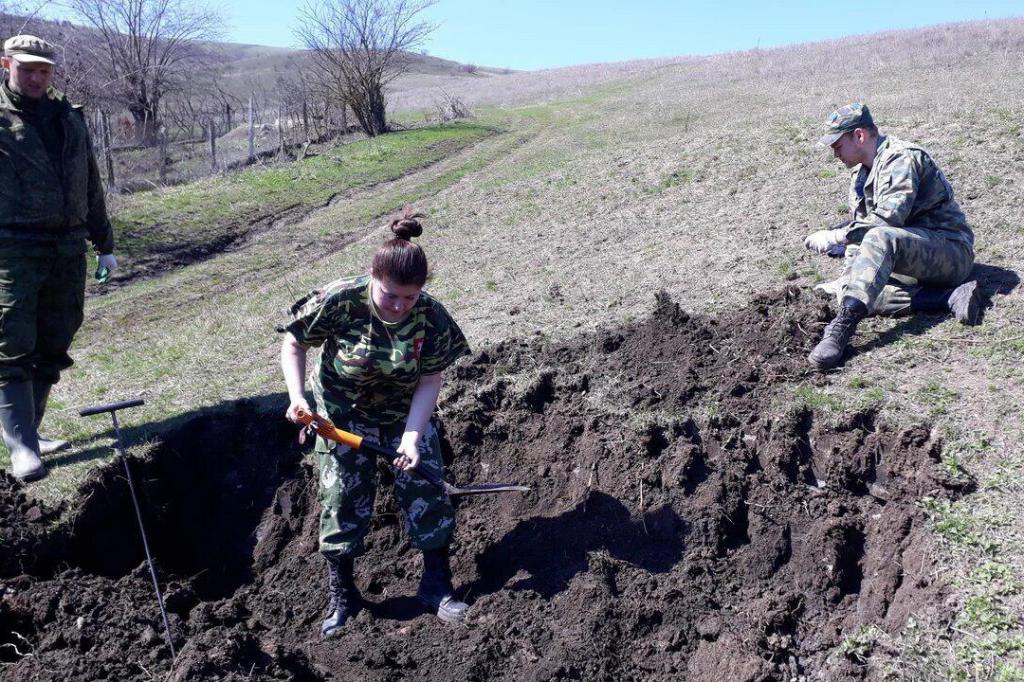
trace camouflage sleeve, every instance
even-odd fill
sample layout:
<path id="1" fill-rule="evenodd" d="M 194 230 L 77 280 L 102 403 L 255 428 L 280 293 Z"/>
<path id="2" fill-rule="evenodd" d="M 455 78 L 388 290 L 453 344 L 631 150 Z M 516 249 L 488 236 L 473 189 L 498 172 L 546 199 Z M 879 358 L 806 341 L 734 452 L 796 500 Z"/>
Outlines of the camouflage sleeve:
<path id="1" fill-rule="evenodd" d="M 88 176 L 87 187 L 87 212 L 86 222 L 89 238 L 98 254 L 102 255 L 114 253 L 114 242 L 112 226 L 110 222 L 105 204 L 105 196 L 99 169 L 94 152 L 91 140 L 87 135 Z"/>
<path id="2" fill-rule="evenodd" d="M 319 300 L 311 300 L 304 305 L 298 317 L 286 326 L 286 331 L 292 334 L 298 343 L 308 347 L 319 347 L 335 332 L 336 324 L 336 315 L 338 307 L 338 296 L 330 296 Z"/>
<path id="3" fill-rule="evenodd" d="M 875 208 L 870 214 L 854 220 L 847 231 L 847 242 L 858 243 L 869 229 L 880 226 L 903 227 L 911 213 L 920 187 L 920 161 L 908 152 L 898 155 L 878 171 L 875 182 Z"/>
<path id="4" fill-rule="evenodd" d="M 469 345 L 462 331 L 454 320 L 439 302 L 434 301 L 432 310 L 427 317 L 427 324 L 426 335 L 421 355 L 421 374 L 434 374 L 442 371 L 455 362 L 459 357 L 470 353 Z"/>

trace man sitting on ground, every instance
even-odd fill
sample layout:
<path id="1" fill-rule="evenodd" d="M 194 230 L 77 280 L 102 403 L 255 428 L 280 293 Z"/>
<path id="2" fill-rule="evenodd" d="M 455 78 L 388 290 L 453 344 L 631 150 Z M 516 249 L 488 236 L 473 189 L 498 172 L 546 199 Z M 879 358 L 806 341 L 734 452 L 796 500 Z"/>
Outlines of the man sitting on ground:
<path id="1" fill-rule="evenodd" d="M 976 281 L 966 281 L 974 265 L 974 235 L 954 197 L 951 186 L 928 153 L 915 144 L 880 135 L 866 106 L 857 102 L 834 111 L 827 121 L 827 132 L 819 141 L 851 170 L 850 204 L 853 212 L 851 220 L 839 226 L 810 234 L 804 241 L 805 247 L 818 253 L 846 257 L 847 271 L 838 283 L 839 313 L 825 329 L 823 338 L 807 359 L 818 370 L 830 369 L 838 365 L 859 321 L 871 313 L 892 315 L 914 311 L 951 311 L 960 323 L 972 325 L 978 323 L 979 305 Z"/>

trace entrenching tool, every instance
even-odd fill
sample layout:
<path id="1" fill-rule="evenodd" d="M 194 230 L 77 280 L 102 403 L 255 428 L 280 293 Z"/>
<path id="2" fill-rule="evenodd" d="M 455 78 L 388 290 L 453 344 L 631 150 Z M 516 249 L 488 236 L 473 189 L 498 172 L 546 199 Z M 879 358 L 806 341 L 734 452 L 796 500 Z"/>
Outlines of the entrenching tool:
<path id="1" fill-rule="evenodd" d="M 325 417 L 299 409 L 297 416 L 300 422 L 313 429 L 321 436 L 329 440 L 343 444 L 355 450 L 361 450 L 374 453 L 385 459 L 390 465 L 394 459 L 401 456 L 397 451 L 371 442 L 358 435 L 337 428 Z M 496 493 L 503 492 L 529 492 L 531 487 L 511 484 L 479 484 L 459 487 L 451 484 L 429 472 L 416 468 L 411 471 L 450 496 Z"/>
<path id="2" fill-rule="evenodd" d="M 114 403 L 95 405 L 81 409 L 79 415 L 85 417 L 106 412 L 110 413 L 116 437 L 114 449 L 120 457 L 124 467 L 129 487 L 146 558 L 163 621 L 167 642 L 172 658 L 172 665 L 176 658 L 176 653 L 173 643 L 167 615 L 159 585 L 142 518 L 139 504 L 128 462 L 123 450 L 122 439 L 116 415 L 117 410 L 144 405 L 144 399 L 133 399 Z"/>

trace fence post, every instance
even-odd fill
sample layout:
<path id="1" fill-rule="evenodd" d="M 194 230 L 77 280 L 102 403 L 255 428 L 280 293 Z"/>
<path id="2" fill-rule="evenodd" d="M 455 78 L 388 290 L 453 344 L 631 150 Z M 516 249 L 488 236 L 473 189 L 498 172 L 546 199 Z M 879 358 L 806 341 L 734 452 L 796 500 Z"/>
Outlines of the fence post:
<path id="1" fill-rule="evenodd" d="M 225 108 L 226 120 L 227 125 L 226 132 L 230 132 L 233 128 L 232 113 L 232 109 L 230 104 L 225 104 Z"/>
<path id="2" fill-rule="evenodd" d="M 104 152 L 105 161 L 107 173 L 107 183 L 109 189 L 115 187 L 115 180 L 113 160 L 109 119 L 107 113 L 101 109 L 100 114 L 100 119 Z"/>
<path id="3" fill-rule="evenodd" d="M 277 129 L 279 140 L 279 147 L 278 152 L 279 156 L 284 155 L 286 145 L 284 135 L 282 117 L 283 119 L 283 108 L 279 104 L 278 110 Z"/>
<path id="4" fill-rule="evenodd" d="M 211 162 L 211 170 L 216 171 L 218 166 L 217 162 L 216 141 L 216 127 L 215 120 L 212 116 L 209 120 L 209 138 Z"/>
<path id="5" fill-rule="evenodd" d="M 166 127 L 162 125 L 158 128 L 159 144 L 159 179 L 162 184 L 166 179 L 167 153 L 167 138 Z"/>
<path id="6" fill-rule="evenodd" d="M 249 101 L 248 120 L 248 159 L 251 163 L 255 158 L 255 154 L 254 137 L 255 133 L 254 129 L 255 121 L 255 94 L 253 93 L 250 97 Z"/>

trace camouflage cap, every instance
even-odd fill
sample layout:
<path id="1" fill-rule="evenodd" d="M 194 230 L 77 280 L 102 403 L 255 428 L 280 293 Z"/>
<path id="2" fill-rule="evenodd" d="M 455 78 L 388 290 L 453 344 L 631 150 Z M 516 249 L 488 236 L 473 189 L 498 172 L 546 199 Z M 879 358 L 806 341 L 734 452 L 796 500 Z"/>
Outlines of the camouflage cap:
<path id="1" fill-rule="evenodd" d="M 15 59 L 23 63 L 47 63 L 53 65 L 57 64 L 54 60 L 56 52 L 51 44 L 35 36 L 24 34 L 8 38 L 4 44 L 4 56 Z"/>
<path id="2" fill-rule="evenodd" d="M 844 134 L 858 128 L 873 126 L 873 120 L 867 106 L 861 103 L 853 103 L 833 111 L 826 122 L 826 134 L 819 139 L 819 144 L 827 147 L 832 145 Z"/>

